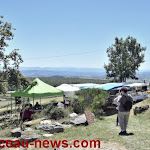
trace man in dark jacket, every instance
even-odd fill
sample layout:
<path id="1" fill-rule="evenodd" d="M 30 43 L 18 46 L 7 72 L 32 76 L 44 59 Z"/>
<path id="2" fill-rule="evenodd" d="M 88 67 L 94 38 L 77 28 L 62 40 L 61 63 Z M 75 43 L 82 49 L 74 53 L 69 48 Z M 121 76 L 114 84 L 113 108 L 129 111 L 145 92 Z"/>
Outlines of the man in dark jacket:
<path id="1" fill-rule="evenodd" d="M 130 112 L 130 108 L 128 111 L 125 106 L 125 105 L 127 101 L 132 102 L 133 104 L 133 100 L 131 96 L 127 94 L 127 88 L 123 87 L 122 89 L 121 87 L 121 92 L 122 96 L 118 102 L 119 106 L 118 116 L 119 122 L 121 129 L 121 133 L 120 131 L 119 135 L 128 135 L 128 133 L 126 131 L 127 126 L 129 118 Z"/>

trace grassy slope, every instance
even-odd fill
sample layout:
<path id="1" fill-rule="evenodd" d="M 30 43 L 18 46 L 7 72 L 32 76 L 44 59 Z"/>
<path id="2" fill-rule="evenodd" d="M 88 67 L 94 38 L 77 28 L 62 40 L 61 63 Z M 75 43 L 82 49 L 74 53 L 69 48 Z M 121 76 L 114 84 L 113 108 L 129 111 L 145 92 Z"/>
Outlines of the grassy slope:
<path id="1" fill-rule="evenodd" d="M 123 146 L 130 150 L 143 150 L 150 149 L 150 139 L 149 141 L 150 135 L 150 110 L 148 110 L 138 115 L 134 116 L 132 110 L 131 113 L 128 128 L 128 132 L 132 132 L 135 134 L 132 136 L 119 136 L 118 134 L 120 131 L 120 127 L 116 127 L 115 124 L 116 119 L 116 115 L 106 117 L 105 116 L 103 120 L 98 120 L 93 124 L 85 127 L 85 126 L 72 127 L 72 128 L 67 129 L 66 128 L 64 133 L 55 134 L 52 138 L 52 140 L 56 139 L 59 140 L 63 140 L 65 139 L 71 142 L 70 143 L 71 145 L 72 141 L 76 139 L 81 140 L 89 140 L 98 139 L 101 141 L 107 142 L 118 143 Z M 137 105 L 142 105 L 149 104 L 150 106 L 150 99 L 148 100 L 146 100 L 135 105 L 133 108 Z"/>
<path id="2" fill-rule="evenodd" d="M 120 131 L 120 127 L 116 127 L 115 124 L 116 119 L 116 115 L 113 115 L 108 117 L 104 117 L 103 120 L 97 120 L 94 124 L 84 127 L 86 126 L 81 126 L 69 128 L 66 128 L 64 133 L 55 134 L 55 135 L 50 138 L 46 139 L 49 140 L 55 140 L 53 139 L 60 140 L 68 140 L 70 145 L 72 145 L 73 140 L 79 139 L 80 141 L 85 140 L 93 140 L 97 139 L 101 141 L 106 142 L 107 144 L 112 143 L 118 143 L 119 146 L 120 144 L 120 148 L 124 147 L 129 150 L 150 150 L 150 139 L 149 141 L 150 135 L 150 109 L 148 110 L 135 116 L 133 114 L 133 109 L 131 112 L 128 128 L 128 132 L 132 132 L 135 134 L 132 136 L 119 136 L 118 134 Z M 150 106 L 150 99 L 148 99 L 135 105 L 133 108 L 137 105 L 144 105 L 149 104 Z M 40 140 L 44 140 L 47 138 L 40 138 L 42 139 Z M 5 135 L 6 134 L 2 135 L 5 136 Z"/>

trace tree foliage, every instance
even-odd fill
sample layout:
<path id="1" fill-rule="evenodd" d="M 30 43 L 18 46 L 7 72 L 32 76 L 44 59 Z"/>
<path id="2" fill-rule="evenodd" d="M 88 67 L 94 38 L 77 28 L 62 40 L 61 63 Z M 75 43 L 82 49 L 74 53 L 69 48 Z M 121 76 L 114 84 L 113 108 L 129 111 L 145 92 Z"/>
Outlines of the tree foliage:
<path id="1" fill-rule="evenodd" d="M 86 89 L 78 91 L 77 90 L 76 95 L 79 97 L 75 99 L 74 99 L 72 103 L 73 110 L 77 113 L 82 113 L 87 109 L 91 109 L 94 114 L 98 117 L 100 117 L 102 114 L 103 110 L 103 106 L 105 106 L 107 97 L 108 97 L 108 93 L 106 91 L 99 89 Z"/>
<path id="2" fill-rule="evenodd" d="M 8 50 L 9 45 L 8 42 L 12 40 L 14 37 L 14 35 L 12 31 L 15 30 L 12 26 L 11 23 L 5 22 L 3 20 L 3 16 L 0 16 L 0 93 L 5 93 L 7 90 L 7 88 L 12 86 L 16 88 L 20 88 L 24 86 L 27 86 L 25 85 L 29 83 L 28 82 L 24 76 L 20 73 L 19 68 L 20 63 L 24 62 L 21 56 L 18 52 L 18 49 L 11 50 Z"/>
<path id="3" fill-rule="evenodd" d="M 126 82 L 126 79 L 129 78 L 134 79 L 138 79 L 136 76 L 136 72 L 140 66 L 140 64 L 144 62 L 144 52 L 146 49 L 146 48 L 141 46 L 141 44 L 139 44 L 135 38 L 128 36 L 124 41 L 121 37 L 120 40 L 117 36 L 115 39 L 115 44 L 114 44 L 107 49 L 107 53 L 109 58 L 109 62 L 107 66 L 105 63 L 104 67 L 106 70 L 107 77 L 113 77 L 115 81 L 116 80 L 122 82 Z"/>

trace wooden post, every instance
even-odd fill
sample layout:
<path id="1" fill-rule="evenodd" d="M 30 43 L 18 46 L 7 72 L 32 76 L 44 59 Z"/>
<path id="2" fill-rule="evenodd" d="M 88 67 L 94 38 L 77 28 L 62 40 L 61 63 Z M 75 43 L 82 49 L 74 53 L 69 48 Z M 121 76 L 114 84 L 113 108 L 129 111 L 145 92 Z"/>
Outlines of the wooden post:
<path id="1" fill-rule="evenodd" d="M 41 104 L 41 96 L 40 98 L 40 106 Z"/>

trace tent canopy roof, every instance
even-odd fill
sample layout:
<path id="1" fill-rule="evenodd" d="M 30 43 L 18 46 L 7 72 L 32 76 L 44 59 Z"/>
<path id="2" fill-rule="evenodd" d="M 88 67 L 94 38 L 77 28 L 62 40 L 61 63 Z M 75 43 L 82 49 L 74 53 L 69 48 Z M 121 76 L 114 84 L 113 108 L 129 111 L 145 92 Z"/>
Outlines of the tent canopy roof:
<path id="1" fill-rule="evenodd" d="M 26 89 L 21 91 L 21 90 L 16 91 L 12 93 L 11 94 L 12 97 L 40 97 L 55 96 L 61 96 L 63 95 L 63 91 L 60 90 L 54 87 L 47 84 L 40 80 L 40 79 L 37 78 L 32 81 L 32 82 L 37 84 L 35 86 L 29 85 Z"/>
<path id="2" fill-rule="evenodd" d="M 130 83 L 132 84 L 127 84 L 127 86 L 132 87 L 138 87 L 147 86 L 147 83 Z"/>
<path id="3" fill-rule="evenodd" d="M 124 85 L 123 83 L 105 83 L 107 84 L 102 84 L 94 87 L 97 88 L 105 90 L 109 90 L 121 87 L 125 86 Z"/>
<path id="4" fill-rule="evenodd" d="M 86 83 L 82 84 L 72 84 L 73 87 L 77 87 L 81 89 L 94 88 L 92 87 L 96 86 L 100 84 L 90 83 Z"/>
<path id="5" fill-rule="evenodd" d="M 80 90 L 78 87 L 75 87 L 71 85 L 67 84 L 63 84 L 57 87 L 56 88 L 65 92 L 77 91 Z"/>

